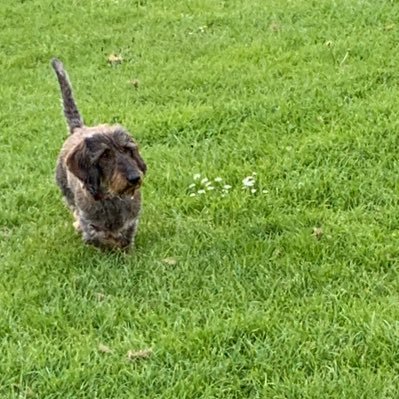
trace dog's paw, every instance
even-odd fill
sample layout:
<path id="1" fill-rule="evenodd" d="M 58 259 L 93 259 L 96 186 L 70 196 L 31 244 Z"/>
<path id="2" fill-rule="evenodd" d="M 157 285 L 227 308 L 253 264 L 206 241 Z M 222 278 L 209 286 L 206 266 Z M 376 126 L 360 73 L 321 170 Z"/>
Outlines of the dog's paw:
<path id="1" fill-rule="evenodd" d="M 75 221 L 73 224 L 74 227 L 77 232 L 80 233 L 82 232 L 82 229 L 80 224 L 79 221 Z"/>

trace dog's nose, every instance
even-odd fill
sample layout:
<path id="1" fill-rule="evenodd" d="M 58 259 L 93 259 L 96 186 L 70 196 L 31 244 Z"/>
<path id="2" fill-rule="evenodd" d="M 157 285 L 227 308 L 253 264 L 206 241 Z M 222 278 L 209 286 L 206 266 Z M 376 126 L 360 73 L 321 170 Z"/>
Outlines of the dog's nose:
<path id="1" fill-rule="evenodd" d="M 127 180 L 128 180 L 130 184 L 134 185 L 138 184 L 141 178 L 141 176 L 136 174 L 130 174 L 127 176 Z"/>

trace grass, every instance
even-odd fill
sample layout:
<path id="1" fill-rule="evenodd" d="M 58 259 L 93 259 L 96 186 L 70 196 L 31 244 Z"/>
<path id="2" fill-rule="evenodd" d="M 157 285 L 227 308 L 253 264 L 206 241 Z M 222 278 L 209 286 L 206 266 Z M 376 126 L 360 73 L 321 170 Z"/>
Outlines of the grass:
<path id="1" fill-rule="evenodd" d="M 396 1 L 338 0 L 334 1 L 276 0 L 229 1 L 123 0 L 24 0 L 0 3 L 0 64 L 3 84 L 0 99 L 0 398 L 397 398 L 399 394 L 399 342 L 398 269 L 399 243 L 398 164 L 399 126 L 398 65 L 399 5 Z M 119 122 L 128 127 L 141 145 L 149 170 L 144 190 L 144 208 L 134 254 L 102 253 L 81 243 L 53 180 L 55 160 L 67 132 L 60 108 L 58 87 L 48 62 L 53 55 L 61 58 L 70 74 L 77 101 L 87 123 Z M 217 191 L 191 197 L 189 187 L 196 172 L 211 179 L 221 176 L 232 187 L 224 198 Z M 242 190 L 242 180 L 256 171 L 257 193 Z M 153 350 L 149 357 L 129 358 L 128 351 Z M 111 66 L 106 62 L 110 54 L 122 55 L 123 63 Z M 138 79 L 138 89 L 128 82 Z"/>

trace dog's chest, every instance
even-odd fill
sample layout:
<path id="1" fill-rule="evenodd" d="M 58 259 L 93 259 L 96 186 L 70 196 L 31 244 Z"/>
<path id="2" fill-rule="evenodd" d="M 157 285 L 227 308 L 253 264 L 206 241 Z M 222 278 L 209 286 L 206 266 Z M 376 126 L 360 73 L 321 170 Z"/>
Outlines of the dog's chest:
<path id="1" fill-rule="evenodd" d="M 90 208 L 85 210 L 86 218 L 90 220 L 93 225 L 101 229 L 109 231 L 116 231 L 123 230 L 126 226 L 131 224 L 131 221 L 137 217 L 138 211 L 135 207 L 134 201 L 130 199 L 111 199 L 94 203 Z"/>

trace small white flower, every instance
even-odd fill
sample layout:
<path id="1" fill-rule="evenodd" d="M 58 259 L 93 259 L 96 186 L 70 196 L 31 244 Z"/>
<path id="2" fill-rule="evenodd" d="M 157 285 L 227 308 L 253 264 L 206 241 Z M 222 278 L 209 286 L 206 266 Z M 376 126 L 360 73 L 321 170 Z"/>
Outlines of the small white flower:
<path id="1" fill-rule="evenodd" d="M 200 189 L 200 191 L 199 189 L 197 193 L 200 194 L 205 194 L 206 191 L 204 189 Z"/>
<path id="2" fill-rule="evenodd" d="M 192 193 L 188 196 L 193 197 L 197 195 L 194 193 Z"/>
<path id="3" fill-rule="evenodd" d="M 190 189 L 195 187 L 197 185 L 194 183 L 190 184 L 189 187 Z"/>
<path id="4" fill-rule="evenodd" d="M 245 177 L 242 181 L 242 182 L 245 188 L 246 187 L 250 187 L 254 186 L 255 182 L 254 177 L 252 176 L 249 176 Z"/>
<path id="5" fill-rule="evenodd" d="M 269 191 L 265 189 L 263 190 L 262 191 L 263 194 L 267 194 L 268 192 Z"/>
<path id="6" fill-rule="evenodd" d="M 201 180 L 201 184 L 206 184 L 208 182 L 208 178 L 204 177 L 206 178 L 204 178 Z"/>
<path id="7" fill-rule="evenodd" d="M 251 189 L 251 193 L 254 194 L 255 194 L 257 190 L 255 189 Z"/>
<path id="8" fill-rule="evenodd" d="M 224 180 L 220 177 L 217 177 L 213 180 L 218 183 L 219 183 L 223 181 Z"/>
<path id="9" fill-rule="evenodd" d="M 202 177 L 201 176 L 198 172 L 197 174 L 194 174 L 193 178 L 195 179 L 193 180 L 198 180 Z"/>
<path id="10" fill-rule="evenodd" d="M 208 180 L 205 184 L 205 186 L 210 186 L 212 183 L 209 181 Z"/>
<path id="11" fill-rule="evenodd" d="M 207 188 L 206 186 L 207 190 L 213 190 L 216 188 L 214 186 L 208 185 L 207 184 Z"/>
<path id="12" fill-rule="evenodd" d="M 232 186 L 227 184 L 223 186 L 223 189 L 227 191 L 228 190 L 232 188 Z"/>

